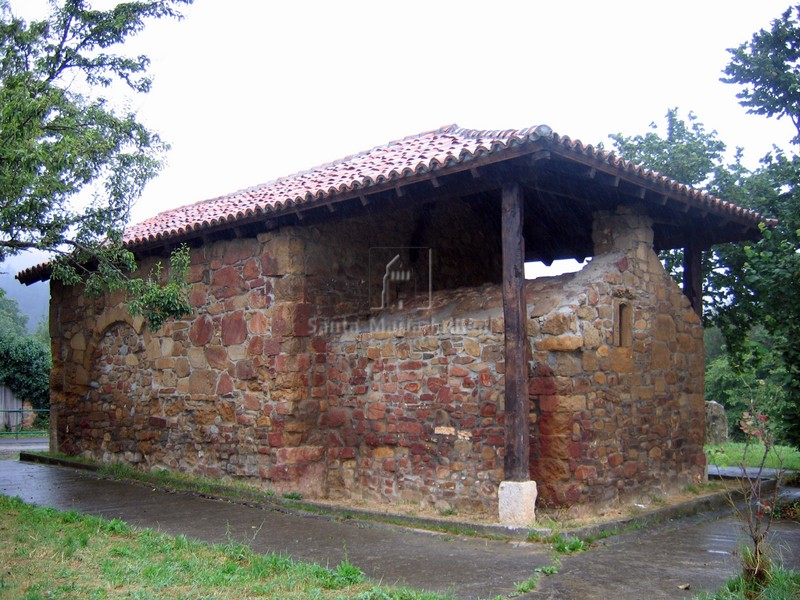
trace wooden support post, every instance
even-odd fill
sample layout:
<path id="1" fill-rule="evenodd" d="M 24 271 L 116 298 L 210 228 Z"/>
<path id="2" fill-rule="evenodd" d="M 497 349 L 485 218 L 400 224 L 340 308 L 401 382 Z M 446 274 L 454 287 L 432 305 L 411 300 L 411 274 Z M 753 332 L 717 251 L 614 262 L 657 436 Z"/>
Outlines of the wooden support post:
<path id="1" fill-rule="evenodd" d="M 702 248 L 696 244 L 690 244 L 684 250 L 683 277 L 683 289 L 684 293 L 689 299 L 694 310 L 698 316 L 702 318 L 702 305 L 703 301 L 702 294 Z"/>
<path id="2" fill-rule="evenodd" d="M 524 279 L 523 194 L 519 182 L 502 186 L 502 243 L 503 283 L 502 287 L 505 329 L 505 447 L 504 478 L 510 481 L 529 481 L 530 417 L 530 403 L 528 393 L 527 317 Z"/>

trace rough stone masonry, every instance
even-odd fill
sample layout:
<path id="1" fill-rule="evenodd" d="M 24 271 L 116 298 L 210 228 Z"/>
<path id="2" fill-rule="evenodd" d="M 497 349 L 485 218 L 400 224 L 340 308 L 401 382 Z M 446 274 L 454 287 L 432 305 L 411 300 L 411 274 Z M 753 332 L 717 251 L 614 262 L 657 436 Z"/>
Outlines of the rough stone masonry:
<path id="1" fill-rule="evenodd" d="M 489 275 L 497 270 L 475 244 L 444 240 L 441 252 L 468 253 L 460 262 L 472 268 L 441 272 L 446 284 L 433 294 L 432 307 L 370 314 L 364 287 L 367 242 L 351 234 L 353 223 L 332 222 L 311 227 L 285 227 L 250 238 L 223 240 L 193 248 L 190 278 L 194 314 L 152 333 L 127 313 L 120 295 L 88 299 L 80 288 L 52 283 L 51 333 L 53 340 L 53 426 L 59 450 L 111 463 L 124 462 L 146 469 L 170 469 L 227 479 L 235 477 L 277 492 L 298 491 L 309 497 L 366 498 L 497 514 L 497 490 L 503 478 L 504 421 L 502 300 L 500 287 Z M 702 326 L 698 317 L 653 252 L 653 225 L 644 213 L 623 208 L 594 214 L 594 257 L 581 272 L 527 282 L 531 415 L 531 476 L 539 486 L 539 502 L 561 506 L 588 506 L 669 491 L 705 477 Z M 377 221 L 359 224 L 389 245 L 408 239 L 401 217 L 389 227 Z M 442 202 L 437 219 L 456 212 Z"/>

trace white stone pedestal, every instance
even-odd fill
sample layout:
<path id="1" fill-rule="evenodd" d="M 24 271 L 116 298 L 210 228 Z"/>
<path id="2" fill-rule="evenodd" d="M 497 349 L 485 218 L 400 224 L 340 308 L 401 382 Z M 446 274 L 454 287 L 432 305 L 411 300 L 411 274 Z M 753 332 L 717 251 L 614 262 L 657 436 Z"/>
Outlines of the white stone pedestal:
<path id="1" fill-rule="evenodd" d="M 499 520 L 502 525 L 523 527 L 532 525 L 535 521 L 535 504 L 537 496 L 537 487 L 535 481 L 516 482 L 512 481 L 505 481 L 500 483 L 498 496 L 499 514 Z"/>

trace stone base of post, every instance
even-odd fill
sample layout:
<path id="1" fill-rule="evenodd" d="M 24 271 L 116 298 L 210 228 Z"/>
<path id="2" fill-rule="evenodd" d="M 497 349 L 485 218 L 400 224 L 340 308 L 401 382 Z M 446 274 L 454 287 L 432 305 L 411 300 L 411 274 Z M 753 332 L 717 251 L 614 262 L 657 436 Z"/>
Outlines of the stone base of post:
<path id="1" fill-rule="evenodd" d="M 523 527 L 533 525 L 535 521 L 535 504 L 537 497 L 537 486 L 535 481 L 518 482 L 514 481 L 505 481 L 500 483 L 498 496 L 499 514 L 499 520 L 502 525 Z"/>

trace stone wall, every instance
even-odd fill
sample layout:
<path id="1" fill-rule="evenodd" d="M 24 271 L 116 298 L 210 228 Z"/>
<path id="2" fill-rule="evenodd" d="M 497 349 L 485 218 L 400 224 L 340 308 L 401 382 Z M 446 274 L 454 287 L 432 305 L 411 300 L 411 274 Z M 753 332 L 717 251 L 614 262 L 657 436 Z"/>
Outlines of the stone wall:
<path id="1" fill-rule="evenodd" d="M 196 313 L 152 333 L 125 311 L 122 296 L 89 299 L 78 289 L 52 284 L 51 333 L 53 340 L 53 428 L 61 450 L 109 462 L 126 462 L 148 469 L 175 469 L 208 476 L 242 478 L 278 492 L 298 491 L 310 497 L 363 497 L 430 504 L 467 511 L 496 511 L 496 492 L 503 475 L 503 344 L 502 297 L 496 282 L 498 266 L 479 245 L 464 246 L 457 231 L 475 229 L 477 214 L 469 205 L 445 206 L 427 213 L 428 224 L 450 211 L 463 216 L 453 224 L 456 233 L 435 236 L 409 211 L 392 223 L 368 217 L 263 233 L 256 238 L 221 241 L 192 250 L 190 299 Z M 699 321 L 652 251 L 652 230 L 646 218 L 626 213 L 597 216 L 595 234 L 598 256 L 580 273 L 528 282 L 531 383 L 532 477 L 539 482 L 542 501 L 559 505 L 591 504 L 668 489 L 703 477 L 702 331 Z M 449 288 L 435 292 L 432 306 L 390 310 L 370 316 L 366 285 L 370 247 L 376 244 L 406 246 L 432 244 L 435 256 L 466 256 L 457 266 L 444 269 Z"/>
<path id="2" fill-rule="evenodd" d="M 665 493 L 705 478 L 703 368 L 702 324 L 688 301 L 664 270 L 652 248 L 652 229 L 647 218 L 629 211 L 616 215 L 596 215 L 594 235 L 598 256 L 566 287 L 566 298 L 554 297 L 552 308 L 544 305 L 532 311 L 534 377 L 531 382 L 532 407 L 537 417 L 533 427 L 533 478 L 539 482 L 542 500 L 559 505 L 605 503 L 618 498 L 637 498 L 652 493 Z"/>

